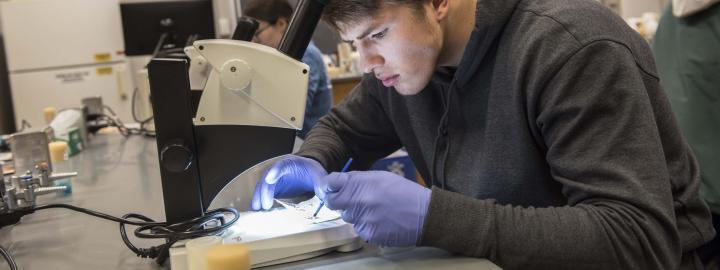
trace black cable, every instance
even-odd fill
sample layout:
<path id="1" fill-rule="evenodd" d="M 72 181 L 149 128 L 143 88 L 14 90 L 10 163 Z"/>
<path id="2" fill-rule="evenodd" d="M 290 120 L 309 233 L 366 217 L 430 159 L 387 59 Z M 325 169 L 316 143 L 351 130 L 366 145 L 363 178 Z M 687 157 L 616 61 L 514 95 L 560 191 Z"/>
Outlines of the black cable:
<path id="1" fill-rule="evenodd" d="M 120 119 L 116 117 L 112 117 L 107 115 L 103 115 L 110 124 L 110 126 L 114 126 L 117 128 L 121 135 L 126 136 L 124 137 L 129 137 L 130 135 L 139 134 L 140 131 L 136 129 L 127 128 L 124 124 Z"/>
<path id="2" fill-rule="evenodd" d="M 16 132 L 21 132 L 25 130 L 27 128 L 32 128 L 31 124 L 25 119 L 22 119 L 21 122 L 21 126 L 19 130 Z"/>
<path id="3" fill-rule="evenodd" d="M 84 208 L 66 204 L 50 204 L 46 205 L 42 205 L 34 207 L 34 211 L 55 208 L 63 208 L 79 212 L 100 218 L 120 223 L 125 223 L 131 225 L 141 226 L 150 224 L 147 222 L 139 222 L 121 218 L 118 218 L 110 215 L 95 211 Z M 165 223 L 159 222 L 154 222 L 151 224 L 158 225 L 162 225 Z"/>
<path id="4" fill-rule="evenodd" d="M 154 49 L 152 54 L 152 58 L 155 58 L 158 54 L 163 46 L 165 42 L 165 40 L 168 36 L 168 34 L 169 33 L 165 32 L 163 33 L 162 33 Z"/>
<path id="5" fill-rule="evenodd" d="M 141 124 L 141 125 L 149 122 L 153 120 L 153 116 L 148 117 L 147 119 L 141 120 L 139 118 L 136 113 L 136 107 L 137 95 L 139 91 L 139 87 L 136 87 L 133 92 L 132 96 L 131 105 L 131 110 L 132 116 L 134 121 Z"/>
<path id="6" fill-rule="evenodd" d="M 113 110 L 109 106 L 105 105 L 103 107 L 110 112 L 110 115 L 106 114 L 102 114 L 97 120 L 103 120 L 107 121 L 109 126 L 116 126 L 121 135 L 128 137 L 131 135 L 143 135 L 151 137 L 155 137 L 155 133 L 145 128 L 145 124 L 151 121 L 153 118 L 152 116 L 147 119 L 143 121 L 138 121 L 134 109 L 134 105 L 135 95 L 137 91 L 137 87 L 133 94 L 133 98 L 131 110 L 132 110 L 132 115 L 135 121 L 139 122 L 141 128 L 130 128 L 126 127 L 122 121 L 118 118 Z"/>
<path id="7" fill-rule="evenodd" d="M 116 117 L 116 114 L 112 108 L 106 105 L 103 105 L 103 108 L 109 111 L 113 117 Z"/>
<path id="8" fill-rule="evenodd" d="M 95 122 L 105 121 L 107 124 L 107 126 L 116 127 L 121 135 L 128 137 L 131 135 L 139 135 L 154 136 L 154 133 L 144 128 L 144 126 L 141 122 L 141 128 L 128 128 L 119 118 L 115 117 L 105 114 L 98 116 Z"/>
<path id="9" fill-rule="evenodd" d="M 18 268 L 17 264 L 16 263 L 11 255 L 4 247 L 0 245 L 0 254 L 4 257 L 8 264 L 11 270 L 17 270 Z"/>
<path id="10" fill-rule="evenodd" d="M 157 222 L 150 218 L 143 215 L 133 213 L 127 214 L 120 218 L 84 208 L 65 204 L 51 204 L 34 207 L 34 211 L 53 208 L 64 208 L 119 223 L 121 237 L 126 246 L 139 257 L 155 259 L 158 264 L 162 265 L 169 255 L 169 249 L 176 242 L 180 240 L 189 239 L 204 236 L 217 235 L 221 234 L 238 220 L 239 214 L 234 208 L 221 208 L 206 212 L 204 216 L 173 224 L 168 224 L 165 222 Z M 138 248 L 131 242 L 127 236 L 125 226 L 127 225 L 140 226 L 134 230 L 134 235 L 139 238 L 152 239 L 166 239 L 166 243 L 148 248 Z M 229 221 L 225 221 L 227 212 L 233 214 L 233 218 Z"/>
<path id="11" fill-rule="evenodd" d="M 190 35 L 189 35 L 186 41 L 185 46 L 185 47 L 192 46 L 195 41 L 199 39 L 199 34 L 192 34 Z"/>

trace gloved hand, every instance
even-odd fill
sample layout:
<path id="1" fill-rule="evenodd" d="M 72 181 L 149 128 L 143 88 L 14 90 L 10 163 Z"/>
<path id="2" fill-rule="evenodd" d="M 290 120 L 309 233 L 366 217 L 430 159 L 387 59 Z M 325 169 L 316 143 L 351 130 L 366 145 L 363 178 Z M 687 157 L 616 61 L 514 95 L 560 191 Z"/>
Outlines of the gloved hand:
<path id="1" fill-rule="evenodd" d="M 313 192 L 317 194 L 322 191 L 316 191 L 315 182 L 328 174 L 320 163 L 312 159 L 291 155 L 286 158 L 279 160 L 268 169 L 256 185 L 256 189 L 252 199 L 251 206 L 252 210 L 270 209 L 274 203 L 274 198 L 285 198 L 294 197 Z"/>
<path id="2" fill-rule="evenodd" d="M 354 224 L 355 229 L 362 239 L 372 244 L 394 247 L 415 246 L 420 238 L 431 196 L 431 190 L 390 172 L 380 171 L 370 171 L 368 172 L 332 173 L 322 180 L 326 194 L 324 199 L 328 208 L 335 210 L 342 210 L 342 217 L 346 222 Z"/>

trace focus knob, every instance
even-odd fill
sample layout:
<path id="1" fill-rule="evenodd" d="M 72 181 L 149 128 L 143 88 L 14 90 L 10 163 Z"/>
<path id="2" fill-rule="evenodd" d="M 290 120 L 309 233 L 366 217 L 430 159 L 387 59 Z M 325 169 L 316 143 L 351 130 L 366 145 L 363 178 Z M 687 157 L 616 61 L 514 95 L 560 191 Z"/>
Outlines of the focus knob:
<path id="1" fill-rule="evenodd" d="M 186 171 L 192 163 L 193 154 L 185 145 L 179 144 L 172 144 L 164 147 L 161 152 L 160 157 L 162 167 L 169 171 L 178 173 Z"/>

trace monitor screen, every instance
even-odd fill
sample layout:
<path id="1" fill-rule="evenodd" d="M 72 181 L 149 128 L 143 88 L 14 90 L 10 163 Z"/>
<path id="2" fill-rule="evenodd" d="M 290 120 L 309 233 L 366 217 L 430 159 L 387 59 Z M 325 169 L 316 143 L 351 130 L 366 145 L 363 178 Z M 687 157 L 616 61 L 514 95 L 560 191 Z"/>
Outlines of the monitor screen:
<path id="1" fill-rule="evenodd" d="M 181 0 L 179 1 L 145 2 L 137 3 L 127 3 L 121 4 L 121 12 L 126 54 L 127 56 L 152 54 L 164 33 L 163 45 L 180 48 L 184 47 L 189 38 L 194 37 L 198 39 L 210 39 L 215 37 L 212 0 Z"/>

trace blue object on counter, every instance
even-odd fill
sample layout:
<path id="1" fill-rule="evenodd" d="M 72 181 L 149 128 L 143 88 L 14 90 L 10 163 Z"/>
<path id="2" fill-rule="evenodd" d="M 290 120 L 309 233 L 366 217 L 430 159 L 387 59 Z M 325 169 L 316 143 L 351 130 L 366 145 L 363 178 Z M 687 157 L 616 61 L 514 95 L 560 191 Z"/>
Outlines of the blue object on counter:
<path id="1" fill-rule="evenodd" d="M 70 178 L 66 179 L 63 179 L 54 181 L 53 184 L 55 186 L 65 186 L 66 188 L 64 192 L 57 192 L 58 196 L 67 196 L 71 194 L 72 192 L 72 183 Z"/>
<path id="2" fill-rule="evenodd" d="M 7 151 L 9 151 L 9 145 L 6 139 L 4 138 L 7 136 L 3 135 L 1 136 L 0 137 L 0 152 Z"/>
<path id="3" fill-rule="evenodd" d="M 370 170 L 374 170 L 387 171 L 397 174 L 405 178 L 413 181 L 417 181 L 416 168 L 414 164 L 408 155 L 403 150 L 397 154 L 394 154 L 388 157 L 379 160 L 371 166 Z"/>

